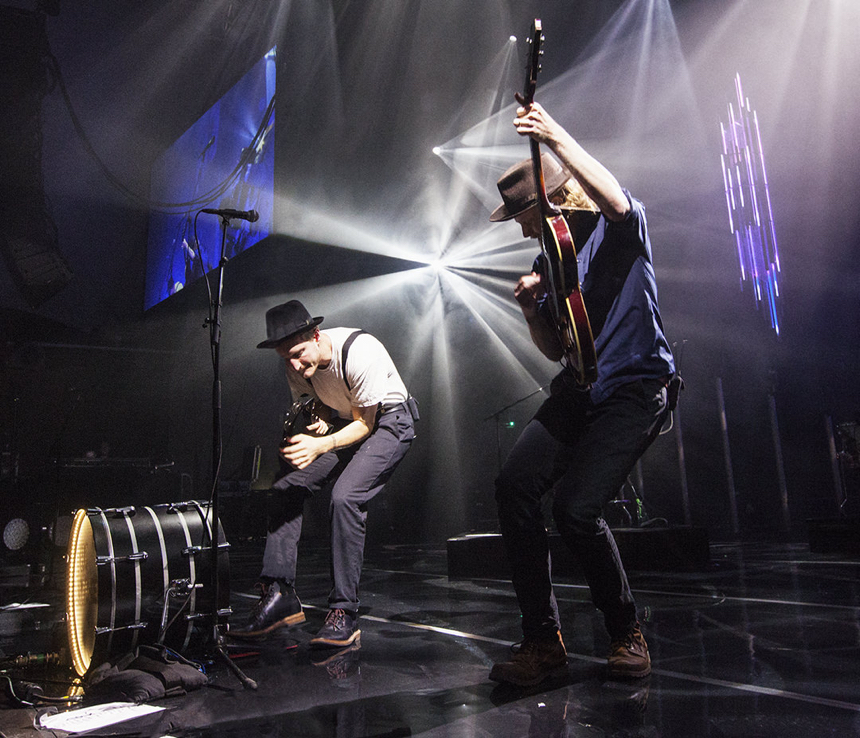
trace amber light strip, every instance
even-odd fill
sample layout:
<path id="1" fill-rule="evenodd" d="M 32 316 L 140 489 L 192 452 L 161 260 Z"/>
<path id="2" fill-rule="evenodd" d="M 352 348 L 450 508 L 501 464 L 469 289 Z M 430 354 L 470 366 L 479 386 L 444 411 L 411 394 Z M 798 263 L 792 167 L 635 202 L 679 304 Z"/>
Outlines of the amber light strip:
<path id="1" fill-rule="evenodd" d="M 81 544 L 81 538 L 84 527 L 88 520 L 86 510 L 80 508 L 74 516 L 69 541 L 67 560 L 67 620 L 68 638 L 73 667 L 79 676 L 84 676 L 89 668 L 91 658 L 91 654 L 85 654 L 81 639 L 81 614 L 79 610 L 79 605 L 83 599 L 83 585 L 82 576 L 83 564 L 81 560 L 84 553 Z"/>

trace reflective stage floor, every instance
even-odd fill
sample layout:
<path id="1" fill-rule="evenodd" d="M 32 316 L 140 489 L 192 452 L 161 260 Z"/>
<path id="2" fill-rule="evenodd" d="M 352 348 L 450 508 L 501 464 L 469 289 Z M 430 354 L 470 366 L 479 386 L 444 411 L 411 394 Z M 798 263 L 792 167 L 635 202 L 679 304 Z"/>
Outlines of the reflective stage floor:
<path id="1" fill-rule="evenodd" d="M 96 731 L 92 735 L 161 736 L 329 736 L 343 738 L 374 736 L 635 736 L 804 737 L 860 735 L 860 557 L 810 553 L 808 544 L 712 544 L 708 570 L 693 573 L 629 571 L 653 661 L 652 676 L 633 682 L 610 682 L 604 675 L 608 639 L 582 580 L 559 580 L 557 591 L 569 656 L 568 676 L 527 691 L 498 686 L 487 679 L 492 662 L 508 658 L 510 644 L 519 639 L 518 611 L 510 584 L 502 579 L 448 580 L 445 548 L 394 547 L 368 551 L 364 573 L 360 647 L 340 652 L 311 652 L 307 643 L 322 624 L 328 587 L 326 551 L 303 550 L 297 590 L 306 608 L 307 622 L 257 645 L 229 649 L 237 665 L 259 685 L 257 691 L 246 690 L 224 665 L 211 665 L 209 685 L 186 695 L 155 701 L 164 711 Z M 244 544 L 231 552 L 231 600 L 236 624 L 249 609 L 260 555 L 259 544 Z M 0 734 L 7 737 L 36 735 L 32 720 L 39 710 L 10 704 L 0 711 Z M 5 658 L 28 639 L 26 631 L 14 636 L 5 631 L 0 643 Z M 26 627 L 46 629 L 51 608 Z M 48 593 L 29 592 L 36 601 Z"/>

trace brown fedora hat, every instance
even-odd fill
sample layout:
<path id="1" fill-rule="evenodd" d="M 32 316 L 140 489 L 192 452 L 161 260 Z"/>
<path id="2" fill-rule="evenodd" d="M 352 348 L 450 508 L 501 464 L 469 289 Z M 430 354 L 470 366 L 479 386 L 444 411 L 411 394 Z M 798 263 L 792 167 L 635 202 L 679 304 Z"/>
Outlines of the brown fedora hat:
<path id="1" fill-rule="evenodd" d="M 304 305 L 299 300 L 292 300 L 269 309 L 266 314 L 267 340 L 258 344 L 256 348 L 274 348 L 283 341 L 317 326 L 323 321 L 323 317 L 311 317 Z"/>
<path id="2" fill-rule="evenodd" d="M 497 185 L 504 202 L 490 214 L 490 221 L 505 221 L 513 218 L 537 203 L 536 187 L 532 161 L 531 157 L 512 166 L 499 178 Z M 570 177 L 549 153 L 541 153 L 541 161 L 547 195 L 549 198 L 560 190 Z"/>

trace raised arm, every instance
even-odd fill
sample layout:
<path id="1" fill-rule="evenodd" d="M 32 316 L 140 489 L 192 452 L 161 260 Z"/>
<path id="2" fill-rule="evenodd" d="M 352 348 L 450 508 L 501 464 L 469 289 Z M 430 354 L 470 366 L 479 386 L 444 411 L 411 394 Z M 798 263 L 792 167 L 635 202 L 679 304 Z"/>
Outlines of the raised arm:
<path id="1" fill-rule="evenodd" d="M 606 218 L 613 221 L 620 221 L 626 216 L 630 206 L 619 183 L 611 172 L 589 153 L 559 124 L 550 116 L 540 104 L 533 103 L 528 107 L 519 107 L 514 125 L 519 134 L 533 138 L 551 149 L 562 165 L 580 184 L 588 195 L 597 205 Z"/>

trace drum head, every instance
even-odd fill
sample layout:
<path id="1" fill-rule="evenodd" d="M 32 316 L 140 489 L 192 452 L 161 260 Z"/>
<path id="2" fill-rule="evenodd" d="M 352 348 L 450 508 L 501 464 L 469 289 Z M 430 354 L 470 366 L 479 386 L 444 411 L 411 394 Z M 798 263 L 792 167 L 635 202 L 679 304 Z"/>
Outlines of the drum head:
<path id="1" fill-rule="evenodd" d="M 73 520 L 69 540 L 67 566 L 67 601 L 66 606 L 68 639 L 73 667 L 78 675 L 84 676 L 90 666 L 95 645 L 96 626 L 98 614 L 98 585 L 96 555 L 92 526 L 86 510 L 81 509 L 76 512 Z"/>

